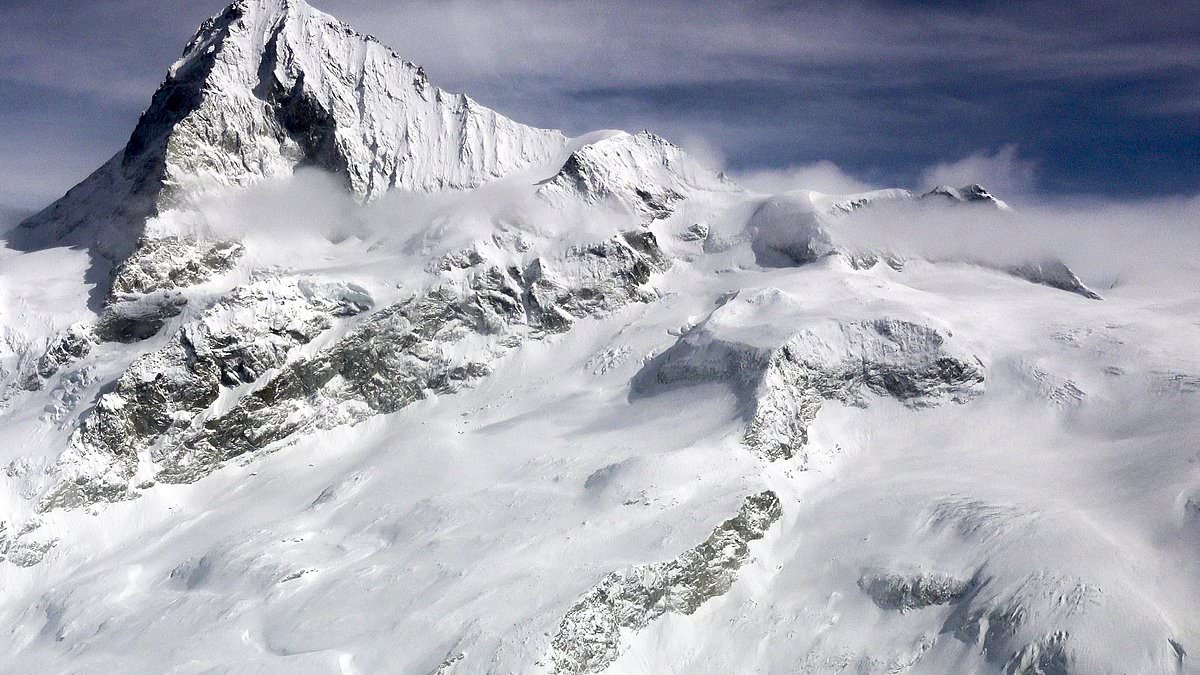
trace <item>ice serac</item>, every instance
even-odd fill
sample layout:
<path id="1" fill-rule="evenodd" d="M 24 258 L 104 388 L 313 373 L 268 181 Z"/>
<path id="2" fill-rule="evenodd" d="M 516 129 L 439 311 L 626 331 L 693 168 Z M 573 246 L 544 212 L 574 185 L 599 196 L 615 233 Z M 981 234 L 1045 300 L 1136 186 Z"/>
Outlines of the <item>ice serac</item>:
<path id="1" fill-rule="evenodd" d="M 766 267 L 788 267 L 814 262 L 839 250 L 811 203 L 808 196 L 786 193 L 768 198 L 757 206 L 749 220 L 747 229 L 756 261 Z"/>
<path id="2" fill-rule="evenodd" d="M 239 0 L 202 25 L 151 100 L 124 149 L 58 201 L 23 223 L 47 238 L 58 240 L 73 234 L 73 243 L 97 247 L 108 260 L 121 261 L 136 242 L 146 218 L 187 201 L 194 193 L 218 186 L 244 186 L 264 178 L 287 176 L 299 165 L 314 165 L 340 174 L 351 191 L 370 200 L 393 188 L 423 190 L 470 187 L 547 160 L 561 152 L 565 139 L 559 132 L 520 125 L 462 95 L 448 93 L 430 84 L 421 68 L 402 59 L 390 49 L 299 0 Z"/>
<path id="3" fill-rule="evenodd" d="M 939 186 L 919 196 L 905 190 L 890 189 L 840 196 L 800 190 L 774 195 L 761 201 L 748 221 L 745 236 L 749 239 L 758 264 L 769 267 L 783 267 L 807 264 L 831 255 L 841 255 L 854 268 L 869 268 L 882 261 L 898 269 L 903 266 L 904 257 L 894 251 L 866 249 L 843 241 L 844 237 L 835 236 L 837 232 L 853 231 L 853 221 L 837 227 L 839 220 L 860 214 L 867 209 L 916 203 L 935 209 L 965 207 L 984 207 L 1011 214 L 1013 210 L 979 184 L 958 188 Z M 979 259 L 967 259 L 962 261 L 996 269 L 1031 282 L 1096 300 L 1102 297 L 1089 288 L 1063 261 L 1050 256 L 1005 266 Z M 898 219 L 911 217 L 912 213 L 904 213 Z"/>
<path id="4" fill-rule="evenodd" d="M 739 396 L 742 415 L 747 421 L 745 444 L 770 461 L 798 456 L 806 462 L 807 429 L 826 399 L 864 406 L 863 390 L 897 399 L 912 407 L 932 406 L 944 400 L 966 402 L 982 393 L 984 377 L 980 362 L 949 341 L 941 332 L 916 322 L 894 318 L 862 320 L 815 319 L 804 315 L 800 301 L 781 290 L 771 288 L 744 290 L 725 300 L 705 321 L 680 337 L 677 343 L 650 362 L 634 381 L 634 396 L 650 395 L 664 388 L 704 382 L 728 382 Z"/>

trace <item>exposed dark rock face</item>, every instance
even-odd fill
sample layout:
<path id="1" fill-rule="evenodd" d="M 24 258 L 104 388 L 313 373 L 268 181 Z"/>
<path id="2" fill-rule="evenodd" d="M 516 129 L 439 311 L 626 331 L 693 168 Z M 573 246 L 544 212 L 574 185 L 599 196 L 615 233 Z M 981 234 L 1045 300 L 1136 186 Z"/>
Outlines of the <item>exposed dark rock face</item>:
<path id="1" fill-rule="evenodd" d="M 161 291 L 110 304 L 97 320 L 92 330 L 97 341 L 104 342 L 130 343 L 143 341 L 158 334 L 170 319 L 180 315 L 187 300 L 179 292 Z"/>
<path id="2" fill-rule="evenodd" d="M 762 538 L 783 513 L 780 500 L 772 491 L 766 491 L 746 498 L 737 515 L 716 527 L 705 541 L 670 561 L 645 565 L 609 574 L 574 604 L 563 618 L 551 643 L 550 660 L 556 673 L 562 675 L 601 672 L 620 655 L 622 629 L 638 631 L 667 613 L 692 614 L 704 603 L 727 592 L 735 581 L 738 570 L 750 561 L 749 543 Z"/>
<path id="3" fill-rule="evenodd" d="M 7 400 L 19 390 L 34 391 L 44 388 L 52 377 L 66 367 L 86 357 L 97 344 L 106 342 L 131 343 L 143 341 L 157 335 L 171 319 L 180 315 L 188 301 L 179 289 L 201 283 L 233 269 L 244 248 L 236 242 L 211 242 L 173 237 L 140 240 L 135 251 L 117 268 L 112 281 L 112 292 L 95 320 L 74 325 L 57 334 L 33 365 L 22 370 L 0 399 Z"/>
<path id="4" fill-rule="evenodd" d="M 951 202 L 966 203 L 985 203 L 997 206 L 1004 205 L 982 186 L 978 184 L 972 184 L 964 187 L 956 188 L 945 186 L 936 186 L 928 192 L 921 195 L 921 199 L 935 199 L 940 198 Z"/>
<path id="5" fill-rule="evenodd" d="M 1026 645 L 1005 664 L 1004 671 L 1007 675 L 1067 675 L 1078 670 L 1072 667 L 1072 660 L 1067 649 L 1069 634 L 1062 631 L 1056 631 L 1036 641 Z"/>
<path id="6" fill-rule="evenodd" d="M 84 326 L 73 326 L 57 336 L 47 349 L 45 353 L 38 359 L 36 373 L 39 378 L 44 379 L 52 377 L 60 368 L 84 357 L 88 354 L 94 345 L 94 336 Z M 40 388 L 40 380 L 34 380 L 39 384 L 34 388 Z"/>
<path id="7" fill-rule="evenodd" d="M 1086 298 L 1096 300 L 1102 299 L 1100 295 L 1088 288 L 1066 264 L 1057 259 L 1049 258 L 1040 261 L 1027 263 L 1009 268 L 1009 273 L 1034 283 L 1077 294 Z"/>
<path id="8" fill-rule="evenodd" d="M 709 226 L 704 223 L 695 223 L 687 228 L 684 232 L 680 233 L 678 237 L 681 241 L 690 242 L 702 242 L 708 238 L 710 230 Z"/>
<path id="9" fill-rule="evenodd" d="M 762 373 L 754 413 L 746 434 L 747 443 L 769 459 L 791 458 L 807 443 L 807 426 L 814 419 L 823 399 L 834 399 L 861 405 L 860 392 L 865 389 L 877 394 L 891 396 L 911 406 L 931 405 L 941 398 L 962 402 L 977 396 L 984 378 L 979 365 L 941 350 L 945 338 L 928 327 L 899 320 L 877 320 L 847 325 L 843 330 L 848 348 L 840 360 L 832 362 L 814 356 L 808 336 L 799 335 L 771 354 Z"/>
<path id="10" fill-rule="evenodd" d="M 881 573 L 866 573 L 859 579 L 858 586 L 882 609 L 904 612 L 931 606 L 951 604 L 962 599 L 970 589 L 970 583 L 944 574 L 919 572 L 911 574 Z"/>
<path id="11" fill-rule="evenodd" d="M 185 429 L 196 416 L 217 400 L 223 390 L 256 381 L 271 369 L 282 366 L 293 349 L 308 342 L 331 326 L 334 317 L 365 311 L 365 291 L 349 285 L 313 281 L 266 278 L 240 288 L 179 330 L 163 348 L 137 359 L 98 402 L 93 411 L 71 438 L 71 445 L 58 464 L 65 476 L 40 502 L 40 509 L 82 506 L 92 502 L 123 499 L 132 494 L 131 484 L 139 467 L 139 453 L 156 448 L 159 443 Z"/>
<path id="12" fill-rule="evenodd" d="M 181 288 L 201 283 L 233 269 L 244 248 L 240 243 L 225 241 L 213 242 L 173 237 L 143 238 L 129 258 L 117 268 L 112 285 L 112 292 L 115 297 L 120 297 Z"/>
<path id="13" fill-rule="evenodd" d="M 1067 675 L 1077 671 L 1073 666 L 1068 632 L 1054 631 L 1031 640 L 1023 637 L 1028 631 L 1023 629 L 1031 611 L 1014 600 L 1011 604 L 986 608 L 980 607 L 952 614 L 943 630 L 963 642 L 978 645 L 996 667 L 1008 675 Z M 1063 603 L 1075 602 L 1075 598 L 1064 596 Z"/>
<path id="14" fill-rule="evenodd" d="M 535 258 L 523 267 L 477 266 L 460 281 L 447 281 L 419 295 L 383 309 L 365 319 L 345 337 L 313 356 L 288 363 L 289 354 L 330 327 L 335 317 L 357 314 L 370 308 L 366 292 L 349 285 L 268 278 L 237 290 L 193 322 L 186 323 L 164 348 L 138 359 L 119 379 L 72 438 L 71 446 L 59 463 L 61 479 L 39 505 L 43 510 L 132 497 L 134 484 L 153 475 L 164 482 L 190 482 L 205 476 L 226 460 L 288 440 L 301 430 L 357 422 L 371 415 L 393 412 L 432 393 L 451 393 L 490 373 L 494 361 L 523 341 L 565 331 L 578 320 L 658 297 L 648 285 L 652 274 L 670 266 L 652 233 L 639 230 L 573 249 L 556 259 Z M 221 415 L 206 419 L 203 414 L 226 392 L 245 384 L 261 385 Z"/>
<path id="15" fill-rule="evenodd" d="M 372 415 L 393 412 L 427 396 L 454 392 L 490 373 L 495 360 L 525 340 L 563 332 L 579 319 L 603 314 L 634 302 L 650 302 L 658 296 L 647 286 L 653 272 L 666 269 L 669 264 L 651 233 L 637 230 L 597 244 L 571 249 L 563 258 L 549 261 L 537 257 L 523 269 L 488 266 L 471 273 L 463 284 L 448 283 L 376 313 L 345 338 L 313 358 L 294 363 L 260 389 L 244 398 L 237 406 L 184 437 L 182 443 L 163 453 L 160 481 L 189 483 L 211 472 L 221 462 L 286 440 L 301 430 L 358 422 Z"/>

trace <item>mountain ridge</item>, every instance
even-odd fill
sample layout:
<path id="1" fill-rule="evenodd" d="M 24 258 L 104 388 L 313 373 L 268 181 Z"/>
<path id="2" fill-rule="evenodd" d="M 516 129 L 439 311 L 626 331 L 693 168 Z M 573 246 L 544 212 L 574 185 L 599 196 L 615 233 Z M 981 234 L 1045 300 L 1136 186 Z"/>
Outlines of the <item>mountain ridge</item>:
<path id="1" fill-rule="evenodd" d="M 340 175 L 351 192 L 368 201 L 393 188 L 423 190 L 470 187 L 550 159 L 567 140 L 560 132 L 521 125 L 461 95 L 450 94 L 430 84 L 421 68 L 399 57 L 394 51 L 299 0 L 239 0 L 202 24 L 157 90 L 123 149 L 61 198 L 21 223 L 18 244 L 26 248 L 57 241 L 95 249 L 110 269 L 130 254 L 147 219 L 175 207 L 216 186 L 246 186 L 262 179 L 290 175 L 297 167 L 313 165 Z"/>
<path id="2" fill-rule="evenodd" d="M 1200 529 L 1200 487 L 1193 462 L 1200 366 L 1195 292 L 1165 276 L 1131 277 L 1098 303 L 1049 245 L 1008 245 L 1034 223 L 978 186 L 828 195 L 807 190 L 754 194 L 653 132 L 600 131 L 575 138 L 500 121 L 465 97 L 437 92 L 416 65 L 298 1 L 237 2 L 198 30 L 126 148 L 58 208 L 64 239 L 31 251 L 0 250 L 0 614 L 9 641 L 0 668 L 20 672 L 227 671 L 476 673 L 983 672 L 1185 672 L 1200 640 L 1193 537 Z M 81 306 L 90 283 L 103 292 L 99 307 Z M 102 246 L 109 269 L 83 262 Z"/>

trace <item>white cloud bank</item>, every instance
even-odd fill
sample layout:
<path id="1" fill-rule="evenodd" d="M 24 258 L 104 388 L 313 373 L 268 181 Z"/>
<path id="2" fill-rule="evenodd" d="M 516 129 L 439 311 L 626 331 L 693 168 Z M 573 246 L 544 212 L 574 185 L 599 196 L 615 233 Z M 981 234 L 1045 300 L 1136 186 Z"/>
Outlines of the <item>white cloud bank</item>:
<path id="1" fill-rule="evenodd" d="M 738 174 L 732 177 L 740 184 L 754 191 L 765 193 L 776 193 L 799 189 L 807 189 L 830 194 L 845 194 L 862 192 L 876 189 L 876 187 L 847 173 L 834 163 L 826 159 L 810 164 L 790 167 L 782 169 L 761 169 Z"/>
<path id="2" fill-rule="evenodd" d="M 1009 197 L 1028 195 L 1034 191 L 1036 179 L 1036 163 L 1019 158 L 1016 145 L 1007 144 L 992 154 L 980 151 L 953 162 L 938 164 L 927 169 L 922 174 L 922 186 L 926 189 L 941 185 L 956 187 L 979 183 L 998 196 Z"/>

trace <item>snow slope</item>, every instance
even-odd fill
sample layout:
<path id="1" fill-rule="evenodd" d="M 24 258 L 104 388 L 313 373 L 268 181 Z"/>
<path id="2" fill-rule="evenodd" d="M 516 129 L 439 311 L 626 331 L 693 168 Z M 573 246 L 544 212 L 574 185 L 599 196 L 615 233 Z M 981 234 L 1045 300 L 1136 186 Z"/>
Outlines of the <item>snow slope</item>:
<path id="1" fill-rule="evenodd" d="M 1023 216 L 975 185 L 916 196 L 902 189 L 855 195 L 751 194 L 652 133 L 598 132 L 574 140 L 521 126 L 429 86 L 417 68 L 297 0 L 242 0 L 204 25 L 153 101 L 124 153 L 24 227 L 0 253 L 0 623 L 2 672 L 623 673 L 1193 673 L 1200 644 L 1200 484 L 1196 440 L 1200 414 L 1200 291 L 1190 250 L 1095 294 L 1055 250 L 1021 245 L 1002 254 L 981 250 L 1020 231 Z M 928 245 L 934 240 L 962 233 L 962 246 Z M 186 106 L 167 105 L 175 91 L 189 91 Z"/>

